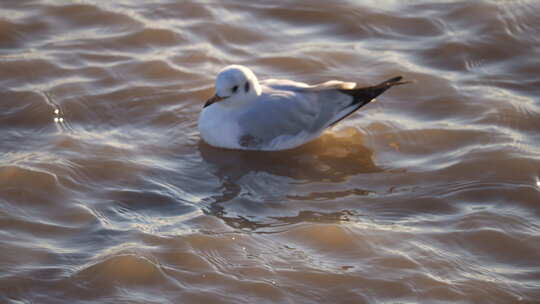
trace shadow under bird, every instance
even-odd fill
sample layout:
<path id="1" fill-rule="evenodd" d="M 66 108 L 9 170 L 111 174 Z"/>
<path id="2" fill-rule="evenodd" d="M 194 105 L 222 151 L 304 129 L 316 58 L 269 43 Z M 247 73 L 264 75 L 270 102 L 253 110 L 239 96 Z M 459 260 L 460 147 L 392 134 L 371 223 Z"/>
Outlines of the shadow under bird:
<path id="1" fill-rule="evenodd" d="M 356 83 L 333 80 L 313 85 L 282 79 L 270 79 L 259 81 L 253 72 L 245 66 L 231 65 L 220 71 L 216 78 L 215 95 L 206 102 L 199 117 L 198 126 L 202 139 L 212 146 L 231 149 L 276 151 L 295 148 L 316 138 L 327 128 L 336 124 L 393 86 L 409 83 L 400 76 L 392 78 L 374 86 L 358 88 Z"/>

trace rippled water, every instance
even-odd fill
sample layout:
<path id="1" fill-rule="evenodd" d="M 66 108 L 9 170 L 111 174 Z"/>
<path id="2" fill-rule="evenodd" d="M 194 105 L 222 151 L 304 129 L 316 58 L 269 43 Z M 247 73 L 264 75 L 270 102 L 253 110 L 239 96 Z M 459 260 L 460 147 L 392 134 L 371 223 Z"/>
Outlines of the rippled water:
<path id="1" fill-rule="evenodd" d="M 0 303 L 508 303 L 540 303 L 540 43 L 540 1 L 317 1 L 305 2 L 283 1 L 43 1 L 2 1 L 0 12 Z M 332 79 L 353 80 L 368 85 L 399 74 L 418 83 L 395 88 L 312 143 L 291 151 L 258 153 L 214 149 L 201 142 L 196 124 L 203 102 L 213 93 L 214 76 L 223 66 L 235 63 L 250 66 L 260 78 L 282 77 L 310 83 Z"/>

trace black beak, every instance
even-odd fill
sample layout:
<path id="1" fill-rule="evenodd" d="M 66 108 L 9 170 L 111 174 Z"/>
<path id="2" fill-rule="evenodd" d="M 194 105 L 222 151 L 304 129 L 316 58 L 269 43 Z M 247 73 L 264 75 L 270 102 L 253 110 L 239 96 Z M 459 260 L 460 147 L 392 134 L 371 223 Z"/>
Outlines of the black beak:
<path id="1" fill-rule="evenodd" d="M 206 102 L 203 107 L 204 108 L 211 105 L 212 104 L 216 102 L 218 102 L 226 98 L 227 97 L 221 97 L 216 94 L 217 95 L 215 95 L 206 101 Z"/>

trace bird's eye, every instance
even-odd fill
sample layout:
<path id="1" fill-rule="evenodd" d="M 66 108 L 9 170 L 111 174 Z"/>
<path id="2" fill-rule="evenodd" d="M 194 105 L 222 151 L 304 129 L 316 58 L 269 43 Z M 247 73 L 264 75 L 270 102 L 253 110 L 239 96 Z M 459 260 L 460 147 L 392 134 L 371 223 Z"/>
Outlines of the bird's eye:
<path id="1" fill-rule="evenodd" d="M 236 86 L 232 87 L 232 92 L 235 93 L 237 92 L 238 88 L 238 86 L 234 85 Z"/>

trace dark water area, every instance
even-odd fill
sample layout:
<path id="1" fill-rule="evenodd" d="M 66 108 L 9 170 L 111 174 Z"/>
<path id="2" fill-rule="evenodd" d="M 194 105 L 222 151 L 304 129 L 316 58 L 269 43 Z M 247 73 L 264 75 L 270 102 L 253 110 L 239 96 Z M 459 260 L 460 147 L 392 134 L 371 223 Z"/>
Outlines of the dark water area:
<path id="1" fill-rule="evenodd" d="M 0 303 L 540 303 L 540 17 L 540 2 L 536 1 L 252 1 L 2 1 L 0 8 Z M 261 78 L 285 78 L 312 83 L 336 79 L 370 85 L 399 74 L 417 83 L 396 87 L 313 142 L 288 152 L 250 152 L 215 149 L 200 140 L 196 120 L 204 102 L 213 92 L 215 74 L 227 64 L 246 64 Z"/>

